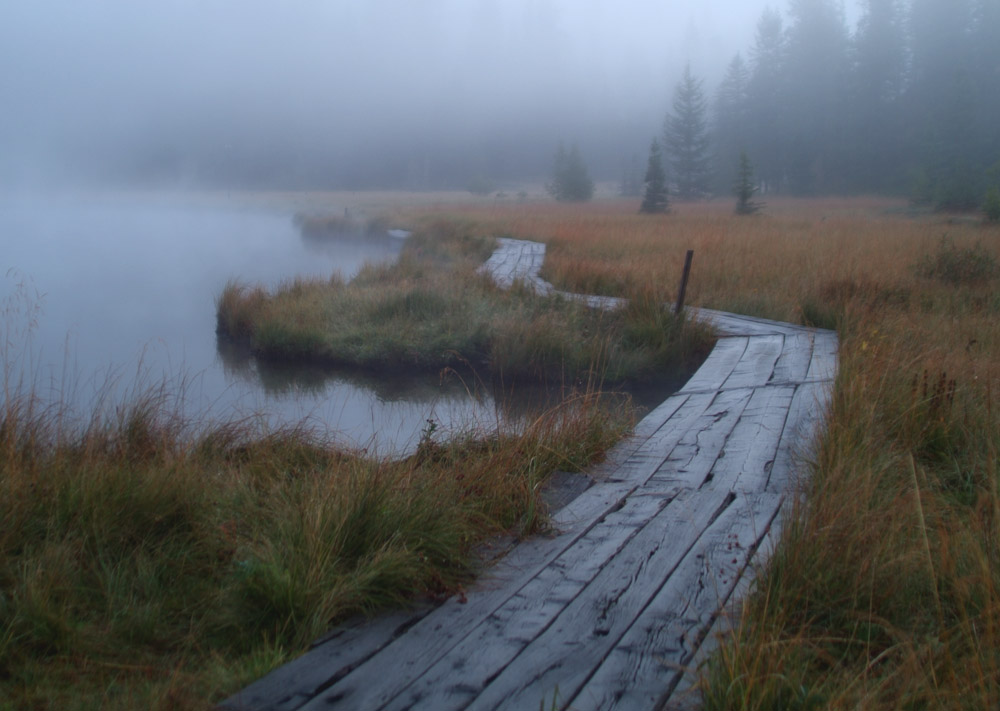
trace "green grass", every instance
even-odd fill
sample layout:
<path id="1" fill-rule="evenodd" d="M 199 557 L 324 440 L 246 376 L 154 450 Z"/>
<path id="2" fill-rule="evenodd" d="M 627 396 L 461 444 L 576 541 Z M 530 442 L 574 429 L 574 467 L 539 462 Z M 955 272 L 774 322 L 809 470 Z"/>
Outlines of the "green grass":
<path id="1" fill-rule="evenodd" d="M 495 434 L 436 442 L 428 432 L 416 454 L 401 461 L 375 460 L 336 450 L 300 428 L 264 433 L 245 423 L 195 427 L 176 418 L 164 393 L 153 393 L 120 405 L 76 431 L 56 427 L 52 412 L 33 412 L 31 397 L 8 398 L 0 427 L 0 708 L 206 708 L 297 653 L 339 619 L 404 604 L 415 597 L 448 593 L 469 581 L 476 572 L 475 545 L 499 531 L 531 532 L 545 517 L 537 490 L 552 469 L 576 469 L 601 456 L 629 424 L 626 411 L 585 395 L 537 418 L 519 434 Z"/>
<path id="2" fill-rule="evenodd" d="M 538 490 L 555 469 L 574 471 L 598 459 L 632 424 L 627 400 L 586 392 L 529 419 L 519 431 L 460 434 L 440 442 L 429 426 L 414 454 L 400 460 L 379 459 L 340 449 L 300 426 L 269 432 L 253 421 L 203 424 L 181 418 L 170 386 L 132 393 L 116 403 L 108 400 L 81 421 L 56 407 L 42 408 L 30 387 L 7 383 L 0 420 L 0 709 L 205 709 L 294 656 L 338 620 L 456 591 L 478 572 L 477 546 L 498 532 L 531 533 L 544 524 L 546 514 Z M 491 251 L 494 243 L 454 221 L 431 224 L 412 239 L 411 250 L 396 267 L 368 267 L 353 283 L 294 281 L 276 293 L 230 285 L 219 299 L 219 328 L 279 357 L 314 359 L 383 368 L 434 368 L 481 358 L 503 377 L 554 377 L 599 382 L 608 374 L 638 376 L 662 362 L 690 362 L 709 345 L 708 335 L 664 311 L 659 293 L 637 294 L 630 308 L 611 316 L 557 299 L 542 299 L 520 288 L 502 293 L 473 271 Z"/>
<path id="3" fill-rule="evenodd" d="M 245 341 L 259 358 L 282 360 L 308 360 L 373 369 L 409 369 L 432 370 L 469 365 L 508 381 L 527 379 L 585 383 L 599 376 L 609 382 L 652 379 L 664 372 L 688 367 L 708 351 L 713 339 L 706 328 L 674 316 L 665 305 L 671 296 L 650 289 L 635 293 L 629 308 L 613 312 L 591 309 L 557 295 L 542 297 L 525 288 L 501 289 L 475 271 L 494 246 L 460 221 L 435 221 L 415 234 L 397 264 L 365 267 L 349 285 L 338 279 L 290 282 L 270 293 L 257 286 L 229 283 L 217 300 L 217 327 L 222 334 Z"/>

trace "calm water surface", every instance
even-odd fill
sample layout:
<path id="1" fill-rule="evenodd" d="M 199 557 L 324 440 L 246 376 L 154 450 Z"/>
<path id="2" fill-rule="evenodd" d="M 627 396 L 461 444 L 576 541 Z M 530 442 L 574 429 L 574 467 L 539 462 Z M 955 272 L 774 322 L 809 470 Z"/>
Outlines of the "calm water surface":
<path id="1" fill-rule="evenodd" d="M 193 206 L 176 201 L 0 196 L 0 227 L 4 352 L 8 380 L 28 374 L 43 398 L 67 401 L 86 412 L 99 392 L 127 392 L 131 387 L 168 382 L 188 415 L 218 419 L 260 416 L 273 426 L 306 421 L 346 443 L 382 453 L 397 453 L 412 448 L 430 418 L 444 429 L 496 424 L 498 416 L 491 397 L 473 396 L 464 383 L 428 377 L 358 375 L 313 367 L 283 368 L 261 364 L 240 349 L 216 340 L 214 300 L 229 278 L 274 285 L 299 274 L 326 278 L 336 271 L 349 278 L 367 261 L 391 260 L 397 256 L 402 241 L 391 237 L 342 241 L 304 240 L 288 212 L 272 209 Z"/>

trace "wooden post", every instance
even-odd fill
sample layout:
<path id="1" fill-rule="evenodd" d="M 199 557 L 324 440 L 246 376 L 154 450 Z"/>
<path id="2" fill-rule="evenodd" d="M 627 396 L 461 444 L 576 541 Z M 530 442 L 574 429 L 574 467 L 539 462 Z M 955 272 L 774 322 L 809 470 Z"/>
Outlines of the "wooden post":
<path id="1" fill-rule="evenodd" d="M 693 250 L 687 250 L 677 301 L 675 308 L 675 315 L 679 315 L 683 309 L 686 289 L 689 277 L 693 255 Z"/>

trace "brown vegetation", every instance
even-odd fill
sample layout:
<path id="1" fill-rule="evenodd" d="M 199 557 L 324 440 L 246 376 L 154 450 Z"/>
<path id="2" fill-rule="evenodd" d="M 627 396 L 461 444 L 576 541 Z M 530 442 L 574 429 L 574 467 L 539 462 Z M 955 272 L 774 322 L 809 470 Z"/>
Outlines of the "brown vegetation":
<path id="1" fill-rule="evenodd" d="M 1000 302 L 996 285 L 999 231 L 978 222 L 914 215 L 901 205 L 879 199 L 769 200 L 767 214 L 748 218 L 731 217 L 729 203 L 682 205 L 670 217 L 637 216 L 632 202 L 457 210 L 495 233 L 546 241 L 550 247 L 545 274 L 561 288 L 617 295 L 643 284 L 676 284 L 685 249 L 696 251 L 687 302 L 719 309 L 837 328 L 841 337 L 840 369 L 828 425 L 806 483 L 804 500 L 743 612 L 735 637 L 711 662 L 705 692 L 709 709 L 825 708 L 995 708 L 1000 702 L 1000 493 L 997 444 L 1000 436 L 994 393 L 1000 392 Z"/>

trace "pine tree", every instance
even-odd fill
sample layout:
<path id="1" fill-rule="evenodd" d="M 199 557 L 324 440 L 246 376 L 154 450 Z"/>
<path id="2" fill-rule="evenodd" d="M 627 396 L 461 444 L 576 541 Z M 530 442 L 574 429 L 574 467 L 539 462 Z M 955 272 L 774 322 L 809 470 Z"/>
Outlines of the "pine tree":
<path id="1" fill-rule="evenodd" d="M 669 206 L 665 172 L 663 167 L 661 150 L 658 141 L 654 138 L 651 145 L 648 165 L 644 180 L 645 186 L 644 198 L 640 207 L 640 212 L 654 214 L 668 212 Z"/>
<path id="2" fill-rule="evenodd" d="M 840 189 L 848 160 L 845 154 L 845 111 L 848 38 L 842 7 L 836 0 L 789 0 L 790 25 L 788 29 L 784 77 L 784 98 L 782 105 L 791 129 L 785 131 L 785 156 L 790 190 L 800 194 L 812 194 Z"/>
<path id="3" fill-rule="evenodd" d="M 866 0 L 862 4 L 864 10 L 851 43 L 851 66 L 848 89 L 850 98 L 845 107 L 850 138 L 847 180 L 852 190 L 874 191 L 899 190 L 899 166 L 903 159 L 903 132 L 898 129 L 905 121 L 901 99 L 905 81 L 906 53 L 905 36 L 899 0 Z"/>
<path id="4" fill-rule="evenodd" d="M 745 151 L 740 154 L 737 178 L 734 189 L 737 199 L 735 213 L 741 215 L 749 215 L 758 213 L 764 204 L 753 200 L 753 196 L 757 193 L 758 189 L 754 179 L 753 167 Z"/>
<path id="5" fill-rule="evenodd" d="M 715 166 L 715 183 L 718 193 L 727 193 L 736 177 L 735 171 L 741 150 L 748 142 L 748 95 L 749 71 L 739 52 L 731 61 L 723 78 L 716 92 L 713 110 L 713 135 Z"/>
<path id="6" fill-rule="evenodd" d="M 996 116 L 981 113 L 981 107 L 994 100 L 988 84 L 984 88 L 981 62 L 986 63 L 986 77 L 996 73 L 996 65 L 990 66 L 989 54 L 983 56 L 982 31 L 997 34 L 996 28 L 981 27 L 978 22 L 990 5 L 969 0 L 913 0 L 908 11 L 911 48 L 911 72 L 906 108 L 917 124 L 913 146 L 920 169 L 920 198 L 925 199 L 941 210 L 967 210 L 979 207 L 986 189 L 985 170 L 995 157 L 989 149 L 991 141 L 995 150 L 997 146 L 995 136 Z M 993 63 L 998 51 L 993 48 Z"/>
<path id="7" fill-rule="evenodd" d="M 552 180 L 546 185 L 546 189 L 557 201 L 574 202 L 586 202 L 592 198 L 594 190 L 594 184 L 588 173 L 577 146 L 573 144 L 567 152 L 564 145 L 560 143 L 554 156 Z"/>
<path id="8" fill-rule="evenodd" d="M 748 108 L 747 145 L 754 146 L 758 161 L 758 176 L 764 193 L 786 188 L 786 175 L 784 141 L 786 118 L 782 105 L 784 99 L 785 35 L 782 17 L 777 11 L 767 7 L 757 22 L 754 45 L 750 52 L 751 71 L 748 86 Z"/>
<path id="9" fill-rule="evenodd" d="M 669 155 L 678 195 L 681 199 L 699 199 L 710 193 L 710 164 L 707 116 L 707 104 L 702 88 L 702 81 L 694 78 L 688 65 L 682 79 L 676 88 L 673 100 L 673 110 L 666 118 L 664 128 L 665 146 Z"/>

